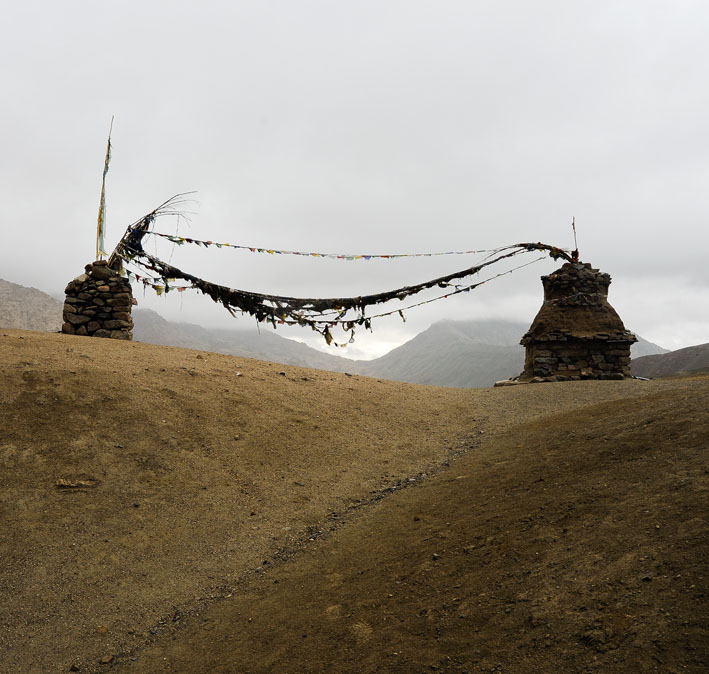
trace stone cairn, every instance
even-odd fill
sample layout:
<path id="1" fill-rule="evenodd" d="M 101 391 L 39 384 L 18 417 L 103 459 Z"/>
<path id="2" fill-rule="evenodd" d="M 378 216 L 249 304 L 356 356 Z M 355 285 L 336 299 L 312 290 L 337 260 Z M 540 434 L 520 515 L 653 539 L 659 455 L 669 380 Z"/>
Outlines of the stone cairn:
<path id="1" fill-rule="evenodd" d="M 108 266 L 107 261 L 101 260 L 86 265 L 84 273 L 69 283 L 65 290 L 66 296 L 63 312 L 63 320 L 62 333 L 80 335 L 128 340 L 132 340 L 133 321 L 131 315 L 132 306 L 135 302 L 132 293 L 130 282 Z"/>
<path id="2" fill-rule="evenodd" d="M 630 347 L 638 339 L 625 328 L 623 322 L 607 300 L 608 289 L 611 281 L 611 276 L 593 268 L 590 263 L 568 262 L 552 274 L 541 277 L 544 289 L 544 303 L 521 342 L 526 348 L 525 369 L 518 379 L 520 383 L 527 381 L 558 381 L 588 379 L 621 380 L 630 376 Z"/>

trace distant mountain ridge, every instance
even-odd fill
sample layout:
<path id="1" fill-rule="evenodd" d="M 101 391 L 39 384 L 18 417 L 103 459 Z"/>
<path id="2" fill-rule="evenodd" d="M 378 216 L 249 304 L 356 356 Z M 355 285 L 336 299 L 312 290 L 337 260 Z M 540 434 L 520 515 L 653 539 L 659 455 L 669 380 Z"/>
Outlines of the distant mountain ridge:
<path id="1" fill-rule="evenodd" d="M 197 349 L 306 367 L 422 384 L 469 388 L 490 386 L 497 380 L 509 378 L 522 373 L 525 349 L 518 342 L 529 326 L 522 322 L 499 320 L 459 321 L 445 320 L 437 322 L 412 339 L 381 357 L 370 361 L 350 359 L 321 352 L 306 345 L 280 336 L 267 327 L 259 333 L 236 329 L 209 329 L 194 324 L 169 322 L 154 311 L 137 308 L 133 310 L 135 340 L 161 345 Z M 40 291 L 0 280 L 0 326 L 39 331 L 58 331 L 61 326 L 62 302 Z M 668 353 L 665 349 L 640 338 L 631 351 L 634 359 L 647 355 Z"/>
<path id="2" fill-rule="evenodd" d="M 248 332 L 243 330 L 206 328 L 195 324 L 169 322 L 156 312 L 148 309 L 134 309 L 132 313 L 135 325 L 133 332 L 135 340 L 160 345 L 196 349 L 237 356 L 254 358 L 287 364 L 342 372 L 350 371 L 350 365 L 356 361 L 320 352 L 304 344 L 282 337 L 269 328 L 265 328 L 259 333 Z"/>
<path id="3" fill-rule="evenodd" d="M 478 387 L 491 385 L 497 380 L 517 375 L 523 370 L 524 349 L 518 344 L 527 327 L 522 323 L 495 320 L 479 321 L 462 321 L 444 320 L 436 323 L 412 339 L 381 357 L 371 361 L 360 362 L 358 371 L 362 374 L 401 381 L 442 386 L 465 387 Z"/>
<path id="4" fill-rule="evenodd" d="M 35 288 L 29 288 L 0 279 L 0 327 L 49 332 L 61 330 L 62 322 L 62 312 L 63 302 Z"/>
<path id="5" fill-rule="evenodd" d="M 470 388 L 491 386 L 495 381 L 519 375 L 523 371 L 525 350 L 519 343 L 529 326 L 521 322 L 491 319 L 466 321 L 446 320 L 438 321 L 417 336 L 381 357 L 371 361 L 359 361 L 356 371 L 362 374 L 400 381 L 424 384 Z M 638 342 L 632 346 L 632 355 L 650 353 L 665 353 L 664 349 L 638 336 Z"/>
<path id="6" fill-rule="evenodd" d="M 662 354 L 648 355 L 635 359 L 631 362 L 632 375 L 651 378 L 705 371 L 709 371 L 709 343 L 692 346 Z"/>

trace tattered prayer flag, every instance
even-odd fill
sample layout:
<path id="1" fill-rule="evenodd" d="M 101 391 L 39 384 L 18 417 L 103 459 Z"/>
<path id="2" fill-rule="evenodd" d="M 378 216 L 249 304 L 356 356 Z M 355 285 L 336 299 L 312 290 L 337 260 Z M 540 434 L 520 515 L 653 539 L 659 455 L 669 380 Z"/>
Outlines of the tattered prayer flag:
<path id="1" fill-rule="evenodd" d="M 103 173 L 101 195 L 97 223 L 96 259 L 100 259 L 106 256 L 104 238 L 105 238 L 106 216 L 105 187 L 107 173 L 109 169 L 109 165 L 111 156 L 111 134 L 113 121 L 112 117 L 107 144 Z"/>

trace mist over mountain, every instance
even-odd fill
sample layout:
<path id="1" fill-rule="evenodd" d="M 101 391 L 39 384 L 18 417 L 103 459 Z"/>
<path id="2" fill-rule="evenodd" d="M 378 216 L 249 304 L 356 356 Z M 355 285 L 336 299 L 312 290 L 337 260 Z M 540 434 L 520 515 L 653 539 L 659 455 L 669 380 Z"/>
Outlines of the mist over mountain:
<path id="1" fill-rule="evenodd" d="M 269 327 L 257 332 L 234 329 L 207 328 L 194 324 L 168 321 L 153 310 L 134 308 L 134 340 L 160 345 L 196 349 L 287 364 L 421 384 L 470 388 L 491 386 L 496 381 L 521 374 L 524 361 L 524 349 L 518 342 L 529 326 L 521 322 L 489 319 L 464 321 L 448 320 L 439 321 L 401 346 L 374 360 L 354 360 L 321 352 L 306 345 L 280 336 Z M 34 288 L 28 288 L 0 280 L 0 327 L 42 331 L 58 331 L 61 327 L 62 302 Z M 634 359 L 668 353 L 666 349 L 639 337 L 630 351 Z M 666 361 L 685 368 L 685 359 Z"/>

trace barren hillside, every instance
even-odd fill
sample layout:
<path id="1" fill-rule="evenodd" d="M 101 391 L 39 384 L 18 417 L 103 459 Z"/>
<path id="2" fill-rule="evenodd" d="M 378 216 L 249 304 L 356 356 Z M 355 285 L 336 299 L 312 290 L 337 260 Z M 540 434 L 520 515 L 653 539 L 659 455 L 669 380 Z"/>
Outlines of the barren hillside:
<path id="1" fill-rule="evenodd" d="M 0 515 L 2 519 L 0 582 L 4 611 L 0 616 L 0 672 L 329 672 L 509 671 L 700 672 L 704 656 L 702 565 L 707 562 L 702 520 L 709 379 L 572 383 L 475 390 L 446 389 L 394 383 L 180 349 L 59 335 L 0 330 Z"/>

